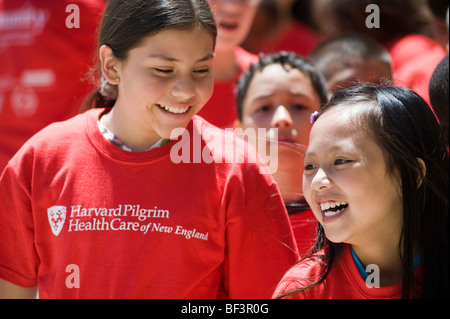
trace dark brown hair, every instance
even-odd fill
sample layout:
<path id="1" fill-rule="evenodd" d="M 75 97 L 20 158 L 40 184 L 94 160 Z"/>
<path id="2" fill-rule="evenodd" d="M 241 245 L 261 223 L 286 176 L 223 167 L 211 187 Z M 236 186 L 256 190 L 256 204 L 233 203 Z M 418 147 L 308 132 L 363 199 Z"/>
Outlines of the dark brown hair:
<path id="1" fill-rule="evenodd" d="M 217 29 L 213 15 L 206 0 L 124 0 L 109 0 L 107 5 L 99 28 L 98 39 L 98 49 L 103 45 L 108 45 L 112 50 L 114 56 L 121 60 L 125 60 L 128 56 L 128 52 L 139 45 L 145 37 L 167 29 L 188 29 L 195 26 L 199 26 L 211 32 L 215 41 L 217 34 Z M 117 97 L 117 86 L 110 84 L 101 74 L 98 60 L 95 67 L 91 72 L 91 79 L 99 88 L 87 96 L 81 107 L 81 111 L 94 107 L 100 108 L 113 106 Z"/>

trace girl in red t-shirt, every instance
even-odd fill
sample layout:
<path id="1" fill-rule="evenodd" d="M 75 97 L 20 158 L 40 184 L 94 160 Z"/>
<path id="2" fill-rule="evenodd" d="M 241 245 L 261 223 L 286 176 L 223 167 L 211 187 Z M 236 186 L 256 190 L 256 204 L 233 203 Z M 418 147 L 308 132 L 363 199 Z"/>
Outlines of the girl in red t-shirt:
<path id="1" fill-rule="evenodd" d="M 98 54 L 98 74 L 100 87 L 86 101 L 89 110 L 67 120 L 51 124 L 32 137 L 10 161 L 0 177 L 0 297 L 34 297 L 38 288 L 40 298 L 175 298 L 241 298 L 269 298 L 281 275 L 298 259 L 288 217 L 276 184 L 263 162 L 235 135 L 218 128 L 196 115 L 211 96 L 213 88 L 213 61 L 217 27 L 207 0 L 109 0 L 99 29 Z"/>
<path id="2" fill-rule="evenodd" d="M 448 152 L 440 133 L 439 124 L 427 103 L 410 89 L 391 86 L 383 87 L 367 85 L 339 91 L 320 112 L 312 128 L 308 148 L 305 155 L 305 168 L 303 180 L 304 195 L 320 224 L 314 252 L 298 263 L 284 276 L 273 297 L 310 298 L 449 298 L 448 211 Z"/>

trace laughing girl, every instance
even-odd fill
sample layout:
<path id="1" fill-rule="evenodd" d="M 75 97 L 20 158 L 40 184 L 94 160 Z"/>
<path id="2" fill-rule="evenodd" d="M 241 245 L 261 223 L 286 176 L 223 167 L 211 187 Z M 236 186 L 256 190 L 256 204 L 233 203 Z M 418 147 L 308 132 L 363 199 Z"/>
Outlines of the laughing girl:
<path id="1" fill-rule="evenodd" d="M 449 298 L 448 211 L 448 153 L 439 130 L 438 122 L 426 102 L 410 89 L 394 87 L 362 86 L 338 92 L 320 112 L 313 126 L 305 159 L 303 186 L 305 196 L 320 224 L 314 251 L 287 272 L 274 293 L 274 297 L 289 298 Z"/>

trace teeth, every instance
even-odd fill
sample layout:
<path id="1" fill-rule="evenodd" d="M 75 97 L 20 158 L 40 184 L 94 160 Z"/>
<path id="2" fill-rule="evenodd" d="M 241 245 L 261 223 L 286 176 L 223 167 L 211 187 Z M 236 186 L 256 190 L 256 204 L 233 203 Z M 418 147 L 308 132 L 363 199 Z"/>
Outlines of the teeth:
<path id="1" fill-rule="evenodd" d="M 325 203 L 320 203 L 320 207 L 326 217 L 334 216 L 342 212 L 348 205 L 348 203 L 344 202 L 323 202 Z M 335 210 L 333 210 L 337 207 L 341 207 L 339 206 L 344 206 L 346 207 L 339 208 Z"/>
<path id="2" fill-rule="evenodd" d="M 340 209 L 336 211 L 330 211 L 324 212 L 324 216 L 328 217 L 337 215 L 338 214 L 344 210 L 344 208 L 343 208 L 341 209 Z"/>
<path id="3" fill-rule="evenodd" d="M 189 106 L 184 108 L 178 108 L 169 106 L 161 105 L 162 104 L 158 105 L 165 110 L 171 113 L 180 114 L 187 112 L 187 111 L 189 108 Z"/>

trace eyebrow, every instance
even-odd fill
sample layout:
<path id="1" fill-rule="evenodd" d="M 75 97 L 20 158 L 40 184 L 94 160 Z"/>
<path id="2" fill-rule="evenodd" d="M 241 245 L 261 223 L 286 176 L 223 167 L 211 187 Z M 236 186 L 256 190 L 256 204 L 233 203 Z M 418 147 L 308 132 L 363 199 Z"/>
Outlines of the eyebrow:
<path id="1" fill-rule="evenodd" d="M 254 101 L 263 100 L 271 97 L 272 96 L 276 94 L 272 92 L 269 93 L 265 92 L 260 94 L 259 94 L 252 100 Z M 311 98 L 309 95 L 301 93 L 294 93 L 290 92 L 288 93 L 292 95 L 295 97 L 305 98 L 311 100 Z"/>
<path id="2" fill-rule="evenodd" d="M 346 147 L 348 148 L 344 147 L 347 145 L 336 144 L 338 145 L 332 145 L 329 149 L 328 147 L 327 153 L 332 155 L 337 153 L 354 154 L 355 152 L 355 148 L 351 147 L 352 148 Z M 316 152 L 307 149 L 304 154 L 304 158 L 306 158 L 308 156 L 316 156 Z"/>
<path id="3" fill-rule="evenodd" d="M 165 60 L 169 62 L 178 62 L 179 60 L 165 55 L 163 54 L 154 54 L 147 57 L 152 58 Z M 212 53 L 208 53 L 207 55 L 200 59 L 195 62 L 199 63 L 197 62 L 203 62 L 214 58 L 214 54 Z"/>

